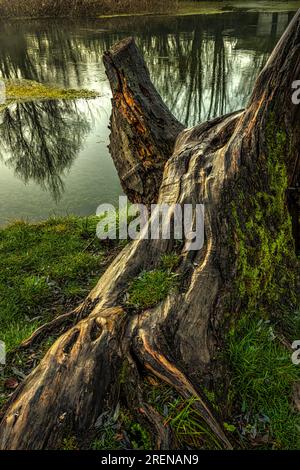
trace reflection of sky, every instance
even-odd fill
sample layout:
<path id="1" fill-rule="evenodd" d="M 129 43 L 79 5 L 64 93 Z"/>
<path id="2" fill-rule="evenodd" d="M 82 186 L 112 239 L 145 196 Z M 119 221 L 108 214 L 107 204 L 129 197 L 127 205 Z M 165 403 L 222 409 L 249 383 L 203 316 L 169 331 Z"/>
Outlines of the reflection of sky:
<path id="1" fill-rule="evenodd" d="M 107 24 L 96 23 L 67 26 L 46 23 L 38 24 L 28 22 L 20 28 L 13 24 L 0 34 L 0 74 L 12 78 L 17 76 L 67 87 L 86 88 L 98 91 L 101 96 L 93 101 L 78 103 L 80 112 L 86 115 L 91 127 L 71 168 L 62 177 L 65 189 L 60 201 L 55 202 L 51 194 L 32 181 L 25 185 L 14 173 L 13 169 L 0 162 L 0 224 L 18 218 L 33 220 L 44 218 L 52 214 L 76 213 L 82 215 L 95 213 L 97 206 L 102 203 L 116 203 L 122 191 L 107 146 L 109 141 L 110 89 L 102 62 L 102 53 L 121 37 L 134 34 L 149 68 L 153 82 L 176 117 L 188 126 L 223 113 L 239 109 L 246 104 L 255 79 L 276 41 L 276 37 L 269 37 L 271 27 L 267 28 L 267 22 L 272 23 L 272 16 L 260 18 L 252 14 L 240 17 L 221 15 L 211 16 L 208 20 L 200 16 L 178 21 L 170 18 L 161 19 L 146 18 L 145 28 L 136 29 L 134 23 L 127 24 L 125 19 L 110 20 Z M 124 21 L 124 30 L 120 28 L 120 21 Z M 12 150 L 7 148 L 7 159 Z M 265 31 L 269 31 L 258 38 Z"/>

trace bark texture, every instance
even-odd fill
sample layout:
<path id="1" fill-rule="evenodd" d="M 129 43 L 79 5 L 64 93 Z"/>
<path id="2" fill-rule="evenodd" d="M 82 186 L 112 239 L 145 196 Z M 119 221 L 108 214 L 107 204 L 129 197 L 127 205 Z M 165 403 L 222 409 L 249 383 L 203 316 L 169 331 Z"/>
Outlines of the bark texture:
<path id="1" fill-rule="evenodd" d="M 130 201 L 134 202 L 148 204 L 156 201 L 162 178 L 163 169 L 166 161 L 172 154 L 176 138 L 183 129 L 183 125 L 174 117 L 164 103 L 151 81 L 149 72 L 132 38 L 127 38 L 114 46 L 111 50 L 104 55 L 104 62 L 111 87 L 113 95 L 112 105 L 110 151 L 119 175 L 122 186 Z"/>
<path id="2" fill-rule="evenodd" d="M 75 316 L 78 323 L 58 339 L 32 374 L 21 384 L 8 405 L 0 427 L 0 448 L 5 449 L 40 449 L 58 446 L 66 430 L 85 433 L 105 409 L 114 410 L 121 391 L 138 418 L 156 430 L 156 448 L 166 449 L 172 446 L 171 436 L 154 410 L 143 400 L 143 371 L 147 371 L 173 386 L 184 397 L 197 397 L 196 406 L 222 446 L 230 449 L 232 445 L 212 407 L 203 395 L 203 386 L 226 387 L 227 364 L 219 359 L 226 346 L 226 332 L 242 311 L 260 308 L 271 318 L 274 303 L 288 298 L 291 303 L 296 283 L 292 268 L 295 257 L 294 241 L 287 203 L 289 187 L 299 187 L 300 107 L 292 104 L 291 97 L 291 84 L 300 74 L 300 10 L 257 79 L 252 96 L 246 109 L 182 131 L 182 127 L 167 110 L 151 83 L 144 63 L 132 39 L 121 42 L 105 55 L 105 62 L 113 92 L 111 151 L 125 191 L 133 201 L 190 204 L 205 204 L 205 245 L 200 251 L 188 251 L 185 239 L 180 247 L 180 262 L 177 272 L 181 277 L 180 289 L 155 307 L 134 313 L 127 309 L 125 297 L 129 284 L 141 271 L 153 269 L 160 264 L 161 255 L 178 249 L 174 240 L 138 240 L 131 243 L 119 254 Z"/>

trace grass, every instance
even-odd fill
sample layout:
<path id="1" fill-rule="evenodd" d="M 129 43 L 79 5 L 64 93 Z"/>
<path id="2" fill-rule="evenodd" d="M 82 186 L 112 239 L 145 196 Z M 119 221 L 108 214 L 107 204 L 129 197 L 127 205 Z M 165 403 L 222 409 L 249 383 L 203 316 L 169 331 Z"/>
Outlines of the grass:
<path id="1" fill-rule="evenodd" d="M 147 401 L 161 416 L 161 420 L 164 426 L 168 426 L 172 429 L 175 447 L 177 449 L 220 449 L 220 445 L 212 433 L 205 424 L 201 415 L 194 406 L 197 399 L 193 398 L 186 400 L 182 399 L 169 385 L 158 383 L 151 375 L 151 381 L 148 375 L 149 383 L 145 379 L 144 386 L 145 397 Z M 97 432 L 95 437 L 91 440 L 90 447 L 93 450 L 120 450 L 124 449 L 145 450 L 155 450 L 155 436 L 151 436 L 148 430 L 139 423 L 137 423 L 128 411 L 121 408 L 118 414 L 115 418 L 110 418 Z"/>
<path id="2" fill-rule="evenodd" d="M 18 222 L 0 230 L 0 325 L 1 337 L 10 352 L 40 324 L 78 304 L 96 283 L 102 271 L 112 246 L 95 238 L 97 217 L 54 218 L 37 224 Z M 300 449 L 300 418 L 291 405 L 293 385 L 300 380 L 300 369 L 291 362 L 291 353 L 282 345 L 268 322 L 248 318 L 240 320 L 229 332 L 228 360 L 232 369 L 232 379 L 229 393 L 230 417 L 223 427 L 247 442 L 247 447 L 254 445 L 264 448 L 285 449 Z M 193 405 L 195 399 L 183 400 L 170 387 L 151 383 L 147 399 L 161 415 L 164 422 L 172 427 L 178 448 L 219 448 L 218 443 Z M 176 269 L 180 260 L 174 252 L 162 256 L 159 269 L 143 273 L 132 282 L 129 291 L 129 303 L 138 308 L 147 308 L 163 300 L 177 284 Z M 89 447 L 96 450 L 115 450 L 130 447 L 134 449 L 150 449 L 152 444 L 148 431 L 135 421 L 123 410 L 115 422 L 98 432 Z M 73 436 L 64 438 L 62 449 L 73 450 L 81 447 Z M 0 390 L 0 403 L 6 401 L 2 380 Z M 213 405 L 215 398 L 212 393 L 207 391 L 207 396 Z M 293 325 L 299 325 L 299 314 Z M 49 346 L 53 339 L 48 338 Z"/>
<path id="3" fill-rule="evenodd" d="M 39 326 L 51 320 L 56 316 L 70 311 L 82 301 L 94 286 L 114 256 L 124 245 L 124 241 L 100 241 L 96 236 L 96 227 L 100 218 L 95 216 L 85 217 L 68 216 L 50 219 L 44 222 L 33 224 L 18 221 L 0 231 L 0 340 L 5 342 L 8 358 L 7 365 L 0 373 L 0 409 L 10 396 L 13 387 L 7 386 L 7 379 L 19 383 L 17 369 L 26 375 L 34 368 L 55 340 L 55 336 L 48 336 L 36 350 L 21 352 L 16 349 L 24 339 L 28 338 Z M 72 438 L 66 437 L 61 448 L 73 449 L 75 445 Z"/>
<path id="4" fill-rule="evenodd" d="M 299 304 L 299 264 L 295 254 L 291 220 L 286 207 L 286 191 L 288 184 L 285 160 L 290 151 L 289 136 L 282 129 L 271 112 L 268 121 L 266 131 L 267 149 L 264 156 L 263 165 L 264 178 L 255 188 L 247 183 L 247 178 L 241 178 L 242 185 L 232 206 L 232 213 L 234 220 L 234 228 L 238 251 L 238 267 L 236 281 L 237 295 L 242 306 L 242 320 L 232 319 L 238 323 L 231 331 L 229 337 L 229 362 L 232 368 L 232 378 L 229 403 L 236 403 L 236 426 L 243 437 L 252 445 L 276 449 L 300 449 L 300 415 L 293 410 L 292 390 L 295 383 L 300 380 L 300 368 L 292 364 L 292 354 L 280 341 L 277 336 L 277 330 L 291 341 L 299 338 L 299 316 L 293 314 Z M 269 187 L 269 191 L 265 192 L 265 187 Z M 258 317 L 265 319 L 258 322 Z"/>
<path id="5" fill-rule="evenodd" d="M 162 255 L 161 260 L 161 264 L 164 269 L 170 272 L 171 272 L 175 271 L 178 266 L 180 261 L 180 257 L 176 253 L 172 252 L 174 253 L 170 253 Z"/>
<path id="6" fill-rule="evenodd" d="M 180 449 L 219 449 L 220 445 L 212 433 L 205 424 L 201 415 L 194 406 L 197 399 L 193 398 L 185 400 L 179 396 L 175 390 L 166 384 L 160 383 L 153 376 L 146 376 L 143 386 L 144 396 L 147 402 L 160 414 L 163 425 L 171 428 L 173 433 L 175 448 Z M 94 450 L 120 450 L 124 449 L 147 450 L 155 450 L 155 436 L 151 437 L 148 430 L 134 420 L 134 417 L 125 409 L 119 407 L 117 406 L 118 411 L 103 424 L 91 441 L 90 448 Z"/>
<path id="7" fill-rule="evenodd" d="M 188 400 L 185 400 L 180 397 L 172 403 L 170 405 L 169 413 L 164 423 L 169 423 L 176 437 L 180 449 L 188 447 L 196 449 L 202 448 L 217 449 L 221 448 L 217 440 L 204 422 L 202 416 L 194 406 L 197 399 L 193 397 Z"/>
<path id="8" fill-rule="evenodd" d="M 120 409 L 118 405 L 116 415 L 103 424 L 103 427 L 97 431 L 96 435 L 90 444 L 90 450 L 120 450 L 124 449 L 145 450 L 151 450 L 152 446 L 151 436 L 147 430 L 140 424 L 134 421 L 128 410 Z"/>
<path id="9" fill-rule="evenodd" d="M 239 417 L 238 427 L 243 434 L 259 441 L 261 438 L 261 445 L 278 449 L 300 449 L 300 414 L 294 410 L 292 404 L 292 389 L 294 384 L 300 380 L 300 368 L 292 363 L 291 357 L 292 353 L 281 344 L 269 323 L 264 321 L 250 320 L 245 318 L 241 320 L 236 328 L 231 330 L 229 336 L 229 358 L 232 368 L 232 376 L 230 402 L 239 403 L 239 413 L 242 412 L 243 418 Z"/>
<path id="10" fill-rule="evenodd" d="M 161 415 L 164 425 L 169 425 L 172 430 L 175 440 L 177 449 L 220 449 L 220 444 L 204 421 L 200 413 L 195 407 L 197 400 L 196 396 L 189 399 L 184 399 L 178 395 L 176 391 L 166 384 L 159 383 L 153 378 L 148 377 L 149 381 L 149 385 L 145 381 L 145 387 L 147 400 L 157 411 Z M 204 391 L 213 406 L 215 406 L 215 397 L 213 392 Z"/>
<path id="11" fill-rule="evenodd" d="M 131 307 L 138 309 L 144 309 L 152 307 L 156 305 L 167 297 L 171 290 L 176 288 L 177 282 L 177 275 L 164 269 L 160 269 L 156 270 L 142 272 L 131 284 L 128 291 L 128 299 L 127 304 Z"/>
<path id="12" fill-rule="evenodd" d="M 90 445 L 91 450 L 97 450 L 95 451 L 104 450 L 120 450 L 122 449 L 122 445 L 120 443 L 116 438 L 116 432 L 117 431 L 112 428 L 106 428 L 103 433 L 97 437 L 91 442 L 91 447 Z"/>
<path id="13" fill-rule="evenodd" d="M 55 218 L 37 224 L 28 224 L 24 222 L 17 222 L 12 225 L 0 230 L 0 322 L 1 340 L 5 341 L 7 350 L 11 351 L 34 330 L 38 325 L 71 308 L 84 298 L 97 281 L 103 269 L 103 262 L 109 254 L 108 245 L 99 241 L 95 235 L 98 218 L 94 217 L 83 218 L 77 217 Z"/>
<path id="14" fill-rule="evenodd" d="M 15 102 L 23 102 L 37 100 L 58 100 L 56 99 L 64 100 L 87 99 L 95 98 L 99 95 L 95 92 L 83 89 L 79 90 L 73 89 L 66 89 L 43 84 L 29 80 L 19 79 L 21 80 L 5 80 L 6 98 L 6 102 L 0 106 L 0 111 L 9 105 Z"/>

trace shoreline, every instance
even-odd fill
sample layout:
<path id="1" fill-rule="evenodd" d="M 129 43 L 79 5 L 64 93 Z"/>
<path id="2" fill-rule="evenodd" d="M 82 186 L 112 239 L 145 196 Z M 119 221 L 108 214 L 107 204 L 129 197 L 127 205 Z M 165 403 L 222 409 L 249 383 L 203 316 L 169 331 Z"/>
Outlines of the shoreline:
<path id="1" fill-rule="evenodd" d="M 95 20 L 119 18 L 138 17 L 148 17 L 167 16 L 177 17 L 186 16 L 205 15 L 222 14 L 234 12 L 247 13 L 251 12 L 262 13 L 282 13 L 294 11 L 300 8 L 300 0 L 292 0 L 287 2 L 283 0 L 257 0 L 248 2 L 239 0 L 223 1 L 208 1 L 201 2 L 197 5 L 193 2 L 187 1 L 175 11 L 153 11 L 121 13 L 95 14 L 88 16 L 78 15 L 80 16 L 64 15 L 59 16 L 49 15 L 31 16 L 25 15 L 23 16 L 3 15 L 0 21 L 11 20 L 16 20 L 20 21 L 29 20 L 84 20 Z"/>

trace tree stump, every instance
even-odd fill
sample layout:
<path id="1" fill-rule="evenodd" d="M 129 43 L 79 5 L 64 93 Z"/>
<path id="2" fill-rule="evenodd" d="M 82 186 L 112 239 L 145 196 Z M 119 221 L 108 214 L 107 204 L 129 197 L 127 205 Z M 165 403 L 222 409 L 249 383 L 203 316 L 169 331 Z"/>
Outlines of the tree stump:
<path id="1" fill-rule="evenodd" d="M 155 307 L 136 312 L 129 311 L 124 300 L 130 282 L 144 270 L 150 270 L 158 266 L 162 255 L 175 250 L 175 240 L 136 240 L 127 245 L 114 261 L 73 318 L 78 321 L 55 342 L 36 369 L 21 384 L 8 404 L 0 428 L 0 449 L 41 449 L 58 447 L 65 432 L 85 433 L 104 410 L 114 410 L 121 392 L 138 418 L 154 430 L 156 449 L 167 449 L 173 446 L 169 431 L 163 426 L 159 416 L 145 401 L 143 394 L 143 372 L 148 372 L 174 387 L 184 398 L 197 397 L 195 404 L 205 421 L 224 448 L 233 448 L 218 416 L 202 392 L 204 383 L 218 389 L 221 380 L 225 387 L 231 370 L 220 354 L 226 350 L 227 332 L 239 319 L 242 313 L 250 315 L 257 308 L 284 332 L 284 324 L 276 306 L 282 302 L 294 304 L 297 291 L 295 240 L 300 215 L 289 188 L 299 188 L 300 107 L 292 104 L 292 82 L 300 77 L 300 11 L 298 11 L 258 78 L 246 109 L 184 130 L 182 125 L 169 112 L 151 83 L 146 66 L 132 39 L 124 40 L 105 55 L 104 59 L 113 94 L 113 107 L 111 125 L 111 152 L 125 192 L 133 202 L 180 204 L 205 204 L 205 245 L 200 251 L 187 251 L 184 239 L 179 251 L 180 261 L 177 271 L 183 281 L 180 288 Z M 39 338 L 41 331 L 26 343 L 27 347 Z"/>

